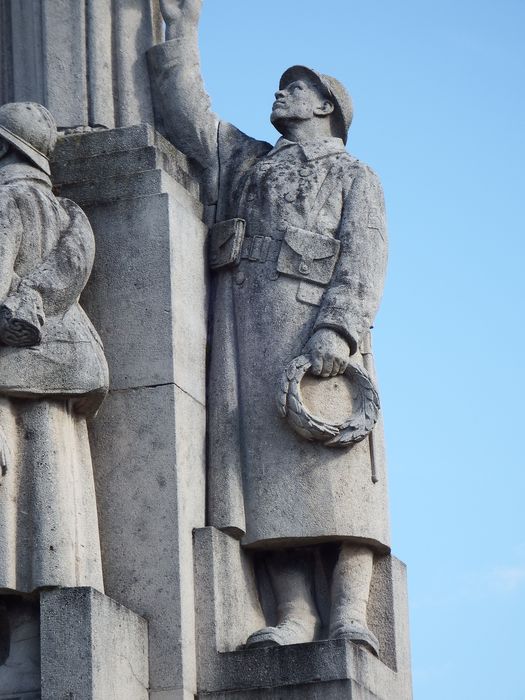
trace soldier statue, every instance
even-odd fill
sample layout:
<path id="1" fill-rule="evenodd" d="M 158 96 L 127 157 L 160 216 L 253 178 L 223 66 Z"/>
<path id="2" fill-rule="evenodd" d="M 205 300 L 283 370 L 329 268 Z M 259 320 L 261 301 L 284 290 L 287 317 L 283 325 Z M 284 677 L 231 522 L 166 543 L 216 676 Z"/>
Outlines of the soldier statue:
<path id="1" fill-rule="evenodd" d="M 323 636 L 350 639 L 377 654 L 377 640 L 367 624 L 367 610 L 375 553 L 390 549 L 383 465 L 374 465 L 369 437 L 344 448 L 309 439 L 308 430 L 294 431 L 281 415 L 276 400 L 283 371 L 296 358 L 307 357 L 310 377 L 335 393 L 351 363 L 360 367 L 369 351 L 369 331 L 381 297 L 386 260 L 385 218 L 382 190 L 375 172 L 344 150 L 353 114 L 351 98 L 340 81 L 303 66 L 294 66 L 283 72 L 271 111 L 271 122 L 281 135 L 275 146 L 249 137 L 213 113 L 200 76 L 197 32 L 202 0 L 160 0 L 167 31 L 166 41 L 149 52 L 150 69 L 158 106 L 167 133 L 172 142 L 200 166 L 208 204 L 215 206 L 215 221 L 210 230 L 209 262 L 212 269 L 212 286 L 208 404 L 208 523 L 236 537 L 245 551 L 257 551 L 269 575 L 278 614 L 275 624 L 253 631 L 246 645 L 265 646 L 310 642 Z M 337 552 L 331 576 L 331 607 L 325 632 L 314 586 L 316 553 L 328 547 Z"/>
<path id="2" fill-rule="evenodd" d="M 13 103 L 0 106 L 0 525 L 0 592 L 32 594 L 43 588 L 89 586 L 104 591 L 94 483 L 86 423 L 87 416 L 93 415 L 108 390 L 108 370 L 100 339 L 77 301 L 90 275 L 94 257 L 94 238 L 88 219 L 75 203 L 55 196 L 52 189 L 49 160 L 57 140 L 57 127 L 54 118 L 43 106 L 33 103 Z"/>

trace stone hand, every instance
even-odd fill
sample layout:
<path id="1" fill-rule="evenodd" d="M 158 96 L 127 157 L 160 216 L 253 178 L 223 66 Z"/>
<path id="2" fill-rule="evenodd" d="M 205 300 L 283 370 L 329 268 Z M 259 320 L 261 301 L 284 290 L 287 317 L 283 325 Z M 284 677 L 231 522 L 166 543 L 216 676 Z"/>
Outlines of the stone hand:
<path id="1" fill-rule="evenodd" d="M 180 25 L 197 27 L 199 21 L 202 5 L 202 0 L 160 0 L 160 6 L 162 15 L 168 29 L 168 35 L 174 33 Z"/>
<path id="2" fill-rule="evenodd" d="M 44 324 L 45 316 L 40 295 L 33 290 L 28 289 L 18 293 L 14 293 L 7 298 L 0 307 L 0 343 L 14 347 L 30 347 L 40 344 L 42 335 L 41 328 Z"/>
<path id="3" fill-rule="evenodd" d="M 320 375 L 324 377 L 328 377 L 335 376 L 344 372 L 347 366 L 350 355 L 350 348 L 348 343 L 342 336 L 332 329 L 324 328 L 317 330 L 306 344 L 303 351 L 309 355 L 312 363 L 311 372 L 315 375 Z"/>

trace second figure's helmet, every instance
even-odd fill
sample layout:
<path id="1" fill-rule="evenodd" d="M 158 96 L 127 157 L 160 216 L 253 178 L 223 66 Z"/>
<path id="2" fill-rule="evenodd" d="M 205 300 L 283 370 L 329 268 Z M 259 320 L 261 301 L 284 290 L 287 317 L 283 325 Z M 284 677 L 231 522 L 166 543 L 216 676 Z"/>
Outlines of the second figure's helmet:
<path id="1" fill-rule="evenodd" d="M 50 171 L 49 159 L 55 147 L 58 135 L 56 121 L 49 111 L 40 104 L 29 102 L 7 103 L 0 107 L 0 136 L 8 142 L 42 170 L 49 175 Z"/>

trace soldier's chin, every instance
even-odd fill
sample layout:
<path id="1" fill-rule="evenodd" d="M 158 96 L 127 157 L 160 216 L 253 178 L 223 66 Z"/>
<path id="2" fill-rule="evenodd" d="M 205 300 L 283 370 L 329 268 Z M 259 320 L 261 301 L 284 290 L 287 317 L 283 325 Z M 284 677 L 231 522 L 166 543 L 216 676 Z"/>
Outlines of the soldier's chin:
<path id="1" fill-rule="evenodd" d="M 272 124 L 281 134 L 289 120 L 282 112 L 281 110 L 277 109 L 272 111 L 270 118 Z"/>

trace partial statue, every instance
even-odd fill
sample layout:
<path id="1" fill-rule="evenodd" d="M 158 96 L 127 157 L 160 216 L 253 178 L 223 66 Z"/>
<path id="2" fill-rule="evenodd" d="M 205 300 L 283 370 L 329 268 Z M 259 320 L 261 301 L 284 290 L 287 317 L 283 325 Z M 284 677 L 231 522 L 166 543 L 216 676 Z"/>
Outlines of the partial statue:
<path id="1" fill-rule="evenodd" d="M 167 29 L 166 42 L 149 50 L 149 60 L 158 108 L 171 141 L 201 166 L 208 204 L 215 205 L 215 223 L 210 228 L 209 261 L 212 270 L 211 343 L 208 395 L 208 523 L 234 536 L 264 567 L 276 605 L 276 617 L 246 639 L 250 647 L 310 642 L 323 637 L 350 639 L 377 654 L 378 642 L 368 625 L 367 611 L 375 552 L 390 551 L 385 472 L 374 449 L 379 403 L 373 380 L 369 332 L 382 294 L 387 252 L 383 192 L 376 174 L 344 149 L 353 114 L 351 98 L 343 85 L 334 78 L 300 65 L 292 66 L 282 74 L 271 111 L 271 122 L 281 135 L 275 146 L 249 137 L 213 113 L 200 76 L 197 32 L 202 0 L 160 0 Z M 317 587 L 319 564 L 329 562 L 330 611 L 320 610 Z"/>
<path id="2" fill-rule="evenodd" d="M 87 217 L 74 202 L 53 195 L 49 160 L 57 140 L 57 128 L 54 118 L 43 106 L 33 103 L 13 103 L 0 106 L 0 546 L 0 592 L 32 593 L 44 587 L 91 586 L 103 592 L 102 571 L 94 483 L 86 423 L 86 418 L 94 414 L 108 389 L 108 369 L 100 339 L 78 302 L 90 274 L 94 257 L 94 236 Z"/>

